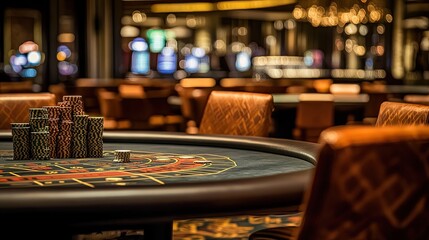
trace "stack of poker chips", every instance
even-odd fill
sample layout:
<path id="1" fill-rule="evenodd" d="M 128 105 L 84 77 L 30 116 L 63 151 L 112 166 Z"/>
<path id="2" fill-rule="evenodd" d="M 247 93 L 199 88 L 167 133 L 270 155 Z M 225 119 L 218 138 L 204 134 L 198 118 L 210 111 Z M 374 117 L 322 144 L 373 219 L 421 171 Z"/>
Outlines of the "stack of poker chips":
<path id="1" fill-rule="evenodd" d="M 49 160 L 50 158 L 49 132 L 48 119 L 48 112 L 46 108 L 29 108 L 30 122 L 30 127 L 31 135 L 30 133 L 31 155 L 31 159 L 44 160 Z"/>
<path id="2" fill-rule="evenodd" d="M 59 126 L 61 115 L 61 107 L 59 106 L 43 106 L 43 108 L 47 109 L 48 115 L 49 136 L 50 153 L 50 157 L 52 158 L 56 158 L 57 148 L 57 141 L 59 133 Z"/>
<path id="3" fill-rule="evenodd" d="M 67 96 L 63 96 L 63 102 L 61 102 L 62 105 L 71 107 L 72 109 L 72 115 L 84 115 L 84 109 L 83 105 L 82 96 L 78 95 L 65 95 Z"/>
<path id="4" fill-rule="evenodd" d="M 104 117 L 90 117 L 84 113 L 82 98 L 80 95 L 69 95 L 63 97 L 63 101 L 59 102 L 57 106 L 45 106 L 41 108 L 30 108 L 30 123 L 12 123 L 12 131 L 14 154 L 14 160 L 26 160 L 30 159 L 41 160 L 47 160 L 51 158 L 71 158 L 69 157 L 81 158 L 90 157 L 95 158 L 99 158 L 103 157 L 103 129 Z"/>
<path id="5" fill-rule="evenodd" d="M 16 160 L 27 160 L 31 158 L 31 154 L 30 133 L 30 124 L 28 123 L 11 123 L 12 134 L 13 146 L 13 152 L 14 150 L 13 159 Z"/>
<path id="6" fill-rule="evenodd" d="M 104 157 L 103 156 L 103 126 L 104 118 L 102 117 L 89 117 L 88 119 L 87 146 L 87 157 L 98 158 Z"/>
<path id="7" fill-rule="evenodd" d="M 49 134 L 49 132 L 47 131 L 41 131 L 39 132 L 31 132 L 31 153 L 32 159 L 39 160 L 49 160 L 50 158 Z"/>
<path id="8" fill-rule="evenodd" d="M 74 115 L 84 115 L 84 110 L 83 105 L 82 96 L 78 95 L 67 95 L 63 97 L 63 101 L 58 103 L 61 108 L 62 118 L 60 122 L 60 133 L 57 140 L 57 158 L 68 158 L 73 156 L 73 143 L 74 139 L 77 135 L 73 133 L 75 128 L 74 125 Z M 86 157 L 80 153 L 78 154 L 82 157 Z M 78 136 L 79 140 L 83 136 Z"/>
<path id="9" fill-rule="evenodd" d="M 87 147 L 88 119 L 89 115 L 76 115 L 73 117 L 74 121 L 72 135 L 72 153 L 73 157 L 78 158 L 83 158 L 87 156 Z"/>
<path id="10" fill-rule="evenodd" d="M 67 158 L 71 157 L 71 144 L 72 134 L 73 122 L 69 120 L 62 120 L 60 124 L 60 131 L 57 140 L 57 149 L 56 154 L 57 158 Z"/>
<path id="11" fill-rule="evenodd" d="M 130 160 L 131 150 L 115 150 L 115 157 L 113 161 L 115 162 L 124 163 L 130 162 Z"/>

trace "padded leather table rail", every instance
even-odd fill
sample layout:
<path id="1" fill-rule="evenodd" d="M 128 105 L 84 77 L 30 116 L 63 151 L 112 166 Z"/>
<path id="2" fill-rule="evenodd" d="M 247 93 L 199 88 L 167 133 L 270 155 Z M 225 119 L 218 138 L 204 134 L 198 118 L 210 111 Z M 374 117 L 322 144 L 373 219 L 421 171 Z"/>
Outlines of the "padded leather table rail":
<path id="1" fill-rule="evenodd" d="M 60 239 L 79 233 L 85 233 L 106 230 L 131 229 L 145 229 L 145 239 L 171 239 L 172 220 L 179 219 L 264 213 L 282 210 L 295 209 L 301 202 L 303 193 L 311 179 L 317 153 L 319 149 L 318 144 L 283 139 L 213 135 L 188 135 L 179 133 L 153 132 L 104 132 L 104 157 L 99 159 L 94 158 L 80 159 L 54 159 L 42 161 L 29 160 L 23 161 L 10 160 L 13 153 L 10 132 L 0 132 L 0 223 L 5 232 L 17 225 L 22 230 L 13 234 L 49 237 Z M 131 149 L 131 163 L 113 163 L 113 152 L 118 149 Z"/>

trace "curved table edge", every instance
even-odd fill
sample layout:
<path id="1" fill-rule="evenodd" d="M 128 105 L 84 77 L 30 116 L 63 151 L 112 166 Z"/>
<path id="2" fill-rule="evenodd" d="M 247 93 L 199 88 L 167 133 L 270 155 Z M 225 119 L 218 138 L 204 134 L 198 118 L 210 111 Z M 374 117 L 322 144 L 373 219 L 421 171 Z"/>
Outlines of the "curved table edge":
<path id="1" fill-rule="evenodd" d="M 145 223 L 168 222 L 177 219 L 196 218 L 214 216 L 225 216 L 263 212 L 276 211 L 290 207 L 296 209 L 301 204 L 303 195 L 311 180 L 314 168 L 290 173 L 286 173 L 252 178 L 203 182 L 181 183 L 144 187 L 138 186 L 104 187 L 93 189 L 71 188 L 25 189 L 8 189 L 0 191 L 0 222 L 4 227 L 13 226 L 17 222 L 36 229 L 46 226 L 55 227 L 64 231 L 83 232 L 81 231 L 105 230 L 140 226 Z M 203 145 L 207 146 L 230 147 L 263 151 L 280 154 L 291 155 L 314 164 L 319 145 L 284 139 L 274 139 L 251 137 L 212 136 L 163 133 L 142 133 L 130 132 L 120 133 L 104 133 L 104 141 L 109 142 L 136 142 Z M 0 141 L 11 141 L 11 134 L 0 133 Z M 48 220 L 39 221 L 42 215 L 50 216 Z M 180 205 L 172 204 L 171 198 L 176 200 Z"/>

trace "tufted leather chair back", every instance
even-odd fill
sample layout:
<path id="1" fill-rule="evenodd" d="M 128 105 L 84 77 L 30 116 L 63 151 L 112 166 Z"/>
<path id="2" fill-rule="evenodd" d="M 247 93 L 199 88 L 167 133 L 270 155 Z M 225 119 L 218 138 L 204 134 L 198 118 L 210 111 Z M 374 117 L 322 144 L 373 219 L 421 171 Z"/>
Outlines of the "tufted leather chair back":
<path id="1" fill-rule="evenodd" d="M 384 126 L 397 125 L 401 126 L 406 125 L 425 125 L 429 123 L 429 106 L 417 104 L 396 102 L 392 102 L 386 101 L 381 104 L 379 114 L 375 126 Z"/>
<path id="2" fill-rule="evenodd" d="M 273 109 L 273 99 L 271 94 L 256 93 L 225 91 L 212 91 L 205 109 L 201 123 L 199 133 L 204 134 L 223 134 L 232 135 L 255 136 L 268 136 L 271 123 L 271 116 Z"/>
<path id="3" fill-rule="evenodd" d="M 56 105 L 56 98 L 55 94 L 49 93 L 12 93 L 8 94 L 0 94 L 0 129 L 12 129 L 10 124 L 15 122 L 18 123 L 29 122 L 29 108 L 36 108 L 46 106 Z"/>
<path id="4" fill-rule="evenodd" d="M 426 239 L 429 235 L 429 194 L 428 187 L 429 177 L 428 173 L 429 159 L 429 126 L 391 126 L 382 128 L 370 127 L 357 127 L 343 126 L 329 129 L 323 132 L 320 138 L 322 145 L 312 186 L 307 197 L 305 212 L 298 239 Z"/>

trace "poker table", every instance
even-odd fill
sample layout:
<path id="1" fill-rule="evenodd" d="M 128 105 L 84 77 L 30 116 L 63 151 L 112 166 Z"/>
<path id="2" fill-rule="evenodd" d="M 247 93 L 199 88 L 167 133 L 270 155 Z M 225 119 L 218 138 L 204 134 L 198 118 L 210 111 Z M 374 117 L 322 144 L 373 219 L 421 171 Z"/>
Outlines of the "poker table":
<path id="1" fill-rule="evenodd" d="M 102 158 L 75 158 L 43 160 L 13 160 L 13 146 L 11 132 L 0 132 L 0 223 L 2 227 L 2 234 L 10 233 L 17 237 L 67 239 L 73 235 L 108 230 L 135 229 L 144 229 L 145 239 L 172 239 L 172 220 L 195 218 L 296 211 L 301 202 L 303 193 L 311 180 L 319 148 L 318 144 L 285 139 L 216 135 L 188 135 L 183 133 L 163 132 L 103 132 L 103 145 L 104 153 Z M 114 161 L 114 150 L 131 150 L 130 162 L 120 163 Z"/>

